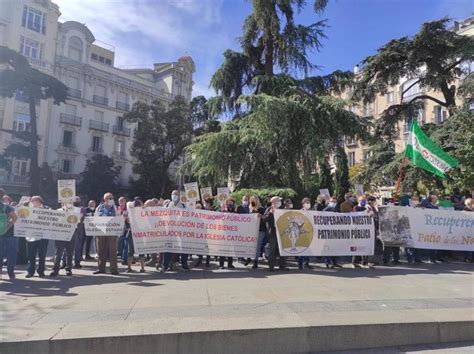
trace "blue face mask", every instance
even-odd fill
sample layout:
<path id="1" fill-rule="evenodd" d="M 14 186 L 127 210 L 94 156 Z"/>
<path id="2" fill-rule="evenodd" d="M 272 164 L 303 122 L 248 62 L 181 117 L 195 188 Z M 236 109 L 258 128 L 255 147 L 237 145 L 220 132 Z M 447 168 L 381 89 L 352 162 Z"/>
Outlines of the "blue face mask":
<path id="1" fill-rule="evenodd" d="M 226 206 L 228 211 L 233 211 L 234 209 L 234 205 L 233 204 L 229 204 Z"/>
<path id="2" fill-rule="evenodd" d="M 243 201 L 242 204 L 245 208 L 246 207 L 249 205 L 248 201 Z"/>
<path id="3" fill-rule="evenodd" d="M 366 205 L 366 201 L 364 200 L 360 202 L 360 206 L 365 207 Z"/>

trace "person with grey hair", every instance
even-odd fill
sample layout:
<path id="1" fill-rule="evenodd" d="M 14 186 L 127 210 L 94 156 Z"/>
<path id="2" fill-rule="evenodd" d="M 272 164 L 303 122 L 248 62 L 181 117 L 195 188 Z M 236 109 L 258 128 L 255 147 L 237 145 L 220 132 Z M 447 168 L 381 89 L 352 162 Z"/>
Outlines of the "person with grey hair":
<path id="1" fill-rule="evenodd" d="M 38 239 L 26 237 L 27 245 L 28 265 L 26 278 L 32 278 L 37 270 L 39 277 L 45 277 L 45 266 L 46 256 L 48 245 L 49 239 Z M 43 199 L 39 196 L 32 196 L 30 200 L 29 205 L 34 208 L 39 208 L 43 209 L 45 208 Z M 36 258 L 38 255 L 38 267 L 36 267 Z"/>
<path id="2" fill-rule="evenodd" d="M 274 214 L 275 210 L 280 209 L 282 205 L 280 197 L 275 196 L 270 199 L 271 205 L 266 210 L 262 218 L 266 223 L 268 232 L 269 254 L 269 271 L 273 271 L 278 257 L 279 270 L 290 270 L 286 266 L 286 259 L 279 254 L 278 243 L 277 239 L 276 224 Z"/>

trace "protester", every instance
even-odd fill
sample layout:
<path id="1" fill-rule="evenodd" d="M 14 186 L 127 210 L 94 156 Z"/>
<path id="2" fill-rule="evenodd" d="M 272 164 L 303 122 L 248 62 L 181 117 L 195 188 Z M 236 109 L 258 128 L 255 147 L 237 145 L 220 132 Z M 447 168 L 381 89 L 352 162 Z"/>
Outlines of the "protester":
<path id="1" fill-rule="evenodd" d="M 406 188 L 404 191 L 404 195 L 401 196 L 399 200 L 399 205 L 402 206 L 406 207 L 407 206 L 411 206 L 411 200 L 412 194 L 413 192 L 411 188 Z"/>
<path id="2" fill-rule="evenodd" d="M 297 256 L 298 262 L 298 269 L 302 271 L 303 267 L 308 269 L 312 269 L 311 265 L 309 263 L 309 257 L 307 256 L 299 256 L 298 258 Z M 304 211 L 308 211 L 311 210 L 311 205 L 310 198 L 306 197 L 304 198 L 303 198 L 301 203 L 302 203 L 303 208 L 300 210 Z"/>
<path id="3" fill-rule="evenodd" d="M 338 257 L 334 256 L 329 256 L 331 257 L 325 257 L 325 260 L 326 268 L 342 268 L 342 267 L 338 262 Z M 337 199 L 334 195 L 333 197 L 331 197 L 327 206 L 327 207 L 322 210 L 325 212 L 338 212 L 337 207 Z"/>
<path id="4" fill-rule="evenodd" d="M 97 236 L 98 264 L 98 269 L 93 274 L 105 274 L 106 272 L 107 254 L 109 258 L 110 270 L 111 275 L 118 275 L 117 256 L 117 242 L 116 237 L 110 236 Z M 95 216 L 104 217 L 108 217 L 117 216 L 118 213 L 115 204 L 113 194 L 109 192 L 104 194 L 102 203 L 98 207 L 95 213 Z"/>
<path id="5" fill-rule="evenodd" d="M 180 192 L 177 190 L 173 190 L 171 196 L 171 200 L 169 204 L 168 203 L 168 208 L 187 208 L 180 200 Z M 165 272 L 169 270 L 170 262 L 172 257 L 171 253 L 167 252 L 162 255 L 162 265 L 157 269 L 161 272 Z M 188 263 L 187 265 L 188 258 L 188 254 L 178 254 L 181 262 L 182 269 L 189 270 Z"/>
<path id="6" fill-rule="evenodd" d="M 461 193 L 459 188 L 455 188 L 454 187 L 452 197 L 451 195 L 450 200 L 452 203 L 455 211 L 456 210 L 462 210 L 464 209 L 463 200 L 465 205 L 465 203 L 464 198 Z"/>
<path id="7" fill-rule="evenodd" d="M 259 215 L 260 220 L 259 223 L 259 227 L 257 243 L 257 248 L 255 257 L 252 269 L 258 269 L 258 262 L 259 258 L 263 256 L 265 244 L 266 244 L 266 226 L 264 221 L 262 218 L 265 212 L 265 208 L 261 206 L 259 198 L 256 196 L 251 196 L 249 200 L 250 200 L 250 205 L 249 209 L 251 213 Z"/>
<path id="8" fill-rule="evenodd" d="M 81 207 L 81 201 L 80 197 L 76 196 L 74 204 L 74 207 L 79 209 L 81 217 L 78 224 L 73 236 L 73 240 L 75 240 L 74 259 L 74 268 L 78 269 L 82 268 L 81 261 L 83 260 L 82 256 L 84 243 L 86 238 L 85 231 L 84 223 L 85 213 L 85 209 Z"/>
<path id="9" fill-rule="evenodd" d="M 366 210 L 371 214 L 373 218 L 375 235 L 374 240 L 374 249 L 373 264 L 378 266 L 379 262 L 380 255 L 384 254 L 384 246 L 380 238 L 379 219 L 380 221 L 379 214 L 379 210 L 377 204 L 377 198 L 374 196 L 368 196 L 367 199 L 367 203 Z M 389 256 L 393 253 L 394 264 L 399 264 L 399 257 L 400 247 L 391 247 L 391 253 L 387 250 Z"/>
<path id="10" fill-rule="evenodd" d="M 64 252 L 66 257 L 65 266 L 66 276 L 72 276 L 72 265 L 75 248 L 76 238 L 80 232 L 76 226 L 76 229 L 70 241 L 59 240 L 55 240 L 55 245 L 56 249 L 54 261 L 53 270 L 50 274 L 50 277 L 58 276 L 60 268 L 60 265 Z M 70 210 L 74 210 L 76 206 L 69 204 L 63 204 L 59 210 L 62 210 L 66 212 Z M 76 204 L 79 199 L 76 197 Z M 80 215 L 80 219 L 83 217 Z"/>
<path id="11" fill-rule="evenodd" d="M 427 197 L 427 198 L 422 201 L 421 206 L 422 208 L 431 209 L 439 209 L 438 204 L 439 203 L 438 198 L 438 193 L 434 191 L 429 193 L 431 194 Z M 428 250 L 429 262 L 429 263 L 434 264 L 440 263 L 437 260 L 437 254 L 436 250 Z"/>
<path id="12" fill-rule="evenodd" d="M 290 198 L 286 198 L 288 199 L 285 199 L 284 204 L 284 209 L 293 209 L 294 206 L 292 200 Z"/>
<path id="13" fill-rule="evenodd" d="M 86 235 L 85 240 L 85 260 L 92 260 L 94 259 L 90 254 L 92 242 L 94 239 L 94 237 Z M 90 217 L 94 216 L 96 208 L 96 204 L 95 200 L 90 200 L 88 203 L 88 207 L 85 209 L 84 214 L 85 217 Z"/>
<path id="14" fill-rule="evenodd" d="M 10 280 L 15 280 L 15 271 L 18 247 L 18 239 L 14 235 L 14 224 L 17 220 L 17 216 L 15 213 L 15 209 L 11 206 L 12 200 L 8 195 L 6 195 L 4 190 L 0 188 L 0 276 L 2 274 L 4 256 L 7 258 L 7 273 Z"/>
<path id="15" fill-rule="evenodd" d="M 344 196 L 344 200 L 341 204 L 340 207 L 340 211 L 343 213 L 347 213 L 352 211 L 354 205 L 354 201 L 351 193 L 346 193 Z"/>
<path id="16" fill-rule="evenodd" d="M 249 197 L 248 195 L 244 195 L 242 198 L 242 204 L 236 208 L 238 214 L 246 214 L 250 213 L 249 206 Z"/>
<path id="17" fill-rule="evenodd" d="M 127 264 L 127 254 L 125 251 L 125 259 L 122 258 L 123 250 L 125 242 L 125 234 L 123 234 L 119 236 L 117 244 L 117 256 L 121 257 L 122 266 Z M 117 210 L 118 214 L 116 215 L 123 215 L 127 208 L 127 202 L 126 198 L 122 196 L 118 200 L 118 205 Z"/>
<path id="18" fill-rule="evenodd" d="M 127 202 L 127 207 L 123 214 L 125 221 L 125 229 L 126 233 L 125 238 L 125 242 L 123 252 L 127 252 L 127 273 L 132 273 L 132 268 L 133 260 L 135 252 L 132 233 L 129 216 L 129 213 L 132 208 L 140 208 L 144 206 L 144 205 L 141 199 L 135 198 L 133 202 Z M 145 254 L 139 254 L 140 274 L 145 272 Z M 151 203 L 156 204 L 159 202 L 156 200 L 152 200 Z"/>
<path id="19" fill-rule="evenodd" d="M 26 239 L 27 243 L 28 265 L 26 278 L 30 278 L 34 276 L 35 270 L 40 277 L 45 277 L 45 266 L 46 256 L 48 244 L 49 239 L 40 239 L 38 240 L 34 238 L 28 237 Z M 45 208 L 43 199 L 39 196 L 32 196 L 29 205 L 34 208 L 39 208 L 43 209 Z M 38 255 L 38 267 L 36 267 L 36 258 Z"/>
<path id="20" fill-rule="evenodd" d="M 204 204 L 203 209 L 206 210 L 210 210 L 210 211 L 214 210 L 213 205 L 213 198 L 209 197 L 204 200 Z M 196 264 L 195 265 L 196 267 L 202 265 L 203 255 L 198 255 L 198 260 Z M 207 254 L 206 259 L 205 266 L 208 267 L 210 267 L 210 262 L 211 256 Z"/>
<path id="21" fill-rule="evenodd" d="M 270 199 L 271 206 L 269 206 L 262 217 L 265 221 L 267 226 L 267 230 L 269 246 L 269 271 L 273 271 L 278 257 L 279 269 L 282 270 L 290 270 L 286 266 L 286 261 L 285 257 L 280 256 L 278 247 L 277 234 L 274 213 L 276 210 L 281 208 L 281 200 L 279 196 L 275 196 Z"/>
<path id="22" fill-rule="evenodd" d="M 317 196 L 316 203 L 314 207 L 314 210 L 319 211 L 323 211 L 326 207 L 326 196 L 321 194 Z"/>
<path id="23" fill-rule="evenodd" d="M 227 268 L 230 269 L 235 269 L 235 267 L 233 264 L 233 257 L 226 257 L 220 256 L 219 259 L 219 263 L 220 269 L 225 269 L 225 262 L 227 259 Z M 225 208 L 224 212 L 231 213 L 232 213 L 236 212 L 235 205 L 235 200 L 232 198 L 227 198 L 225 202 Z"/>
<path id="24" fill-rule="evenodd" d="M 353 256 L 352 259 L 352 264 L 353 268 L 365 268 L 369 267 L 368 258 L 368 256 Z M 358 204 L 354 206 L 352 211 L 357 212 L 362 212 L 367 210 L 366 204 L 366 200 L 365 196 L 359 196 L 358 199 Z M 341 206 L 341 211 L 342 209 L 342 204 Z"/>

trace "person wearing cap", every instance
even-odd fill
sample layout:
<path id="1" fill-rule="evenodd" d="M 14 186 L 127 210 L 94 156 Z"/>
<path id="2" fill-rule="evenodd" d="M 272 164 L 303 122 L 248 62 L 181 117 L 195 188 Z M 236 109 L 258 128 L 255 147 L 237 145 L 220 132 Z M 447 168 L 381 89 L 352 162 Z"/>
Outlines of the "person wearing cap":
<path id="1" fill-rule="evenodd" d="M 6 195 L 4 190 L 0 188 L 0 214 L 3 218 L 4 224 L 0 231 L 0 275 L 2 274 L 3 262 L 5 255 L 7 259 L 7 273 L 10 280 L 15 280 L 15 275 L 14 271 L 17 257 L 18 239 L 14 235 L 14 231 L 13 226 L 17 219 L 15 209 L 11 206 L 12 200 L 8 195 Z"/>
<path id="2" fill-rule="evenodd" d="M 96 236 L 97 243 L 98 259 L 98 269 L 93 274 L 106 274 L 106 268 L 107 258 L 109 258 L 110 268 L 110 273 L 113 275 L 118 275 L 117 254 L 117 241 L 116 237 L 110 236 Z M 95 216 L 106 217 L 117 216 L 118 214 L 115 204 L 113 194 L 109 192 L 104 194 L 102 203 L 96 208 Z"/>
<path id="3" fill-rule="evenodd" d="M 27 245 L 28 263 L 26 279 L 33 277 L 35 272 L 41 277 L 45 277 L 45 266 L 46 256 L 48 245 L 49 239 L 37 239 L 29 237 L 26 237 Z M 45 209 L 44 202 L 41 196 L 32 196 L 29 203 L 29 207 Z M 38 255 L 38 267 L 36 267 L 36 258 Z"/>
<path id="4" fill-rule="evenodd" d="M 281 198 L 277 196 L 273 196 L 270 200 L 270 205 L 265 212 L 262 218 L 266 223 L 267 228 L 268 232 L 269 254 L 269 271 L 273 271 L 276 263 L 278 257 L 279 270 L 290 270 L 286 266 L 286 261 L 285 257 L 280 256 L 279 252 L 277 236 L 276 225 L 274 214 L 275 210 L 280 209 L 282 204 L 281 202 Z"/>

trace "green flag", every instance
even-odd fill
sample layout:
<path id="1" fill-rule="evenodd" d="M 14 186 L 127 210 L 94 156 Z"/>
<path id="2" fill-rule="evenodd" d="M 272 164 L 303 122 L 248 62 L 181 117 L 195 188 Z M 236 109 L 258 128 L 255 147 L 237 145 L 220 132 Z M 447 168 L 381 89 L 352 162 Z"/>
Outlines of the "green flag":
<path id="1" fill-rule="evenodd" d="M 413 119 L 406 146 L 405 152 L 405 156 L 411 160 L 415 166 L 422 168 L 442 178 L 446 178 L 445 173 L 449 171 L 450 169 L 458 166 L 458 161 L 435 144 L 426 136 L 418 125 L 415 118 Z"/>

